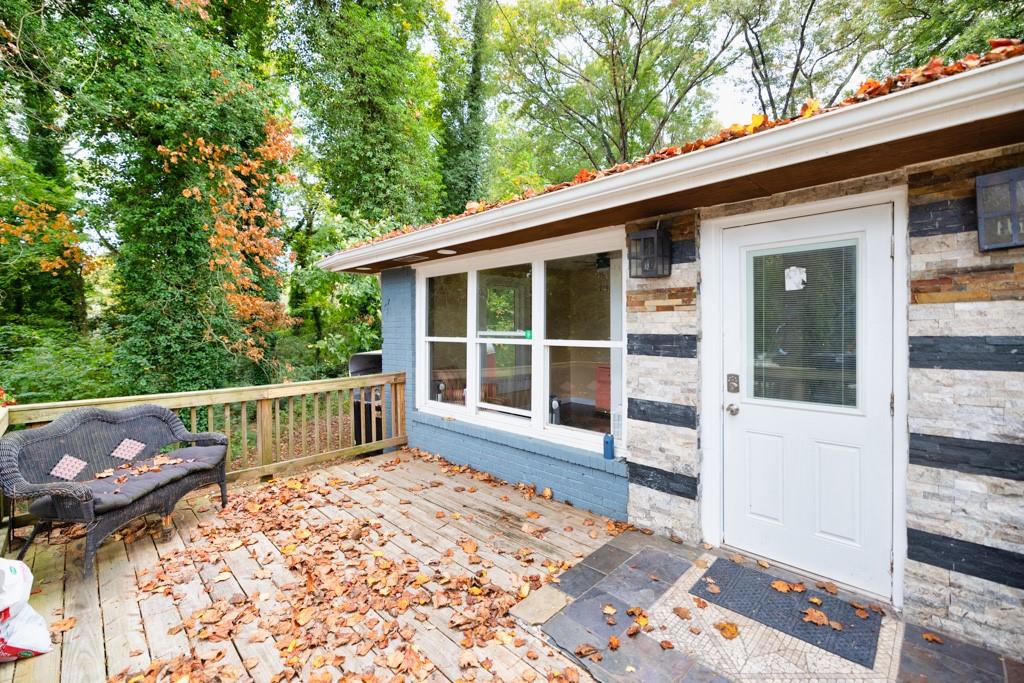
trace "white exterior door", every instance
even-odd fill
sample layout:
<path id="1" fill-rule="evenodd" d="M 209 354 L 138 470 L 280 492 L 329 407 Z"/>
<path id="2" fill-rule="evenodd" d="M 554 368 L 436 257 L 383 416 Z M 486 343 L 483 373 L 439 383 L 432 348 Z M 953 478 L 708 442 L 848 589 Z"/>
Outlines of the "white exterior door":
<path id="1" fill-rule="evenodd" d="M 724 540 L 726 544 L 882 596 L 891 596 L 892 508 L 893 504 L 891 395 L 892 391 L 892 205 L 887 203 L 723 230 L 724 432 Z"/>

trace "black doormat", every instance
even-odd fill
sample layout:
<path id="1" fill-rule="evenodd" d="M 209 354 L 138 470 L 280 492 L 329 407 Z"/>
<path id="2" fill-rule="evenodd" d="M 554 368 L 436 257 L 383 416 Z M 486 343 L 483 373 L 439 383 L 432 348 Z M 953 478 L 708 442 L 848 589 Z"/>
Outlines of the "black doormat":
<path id="1" fill-rule="evenodd" d="M 855 614 L 856 609 L 847 602 L 809 585 L 804 593 L 776 591 L 770 584 L 777 578 L 765 572 L 752 569 L 725 559 L 717 559 L 702 577 L 712 579 L 720 589 L 719 594 L 708 591 L 709 583 L 702 578 L 691 589 L 691 594 L 749 618 L 867 668 L 873 669 L 882 615 L 869 611 L 868 619 L 862 619 Z M 829 619 L 842 625 L 842 631 L 804 621 L 803 609 L 814 608 L 825 613 Z M 822 600 L 820 606 L 809 602 L 811 596 Z"/>

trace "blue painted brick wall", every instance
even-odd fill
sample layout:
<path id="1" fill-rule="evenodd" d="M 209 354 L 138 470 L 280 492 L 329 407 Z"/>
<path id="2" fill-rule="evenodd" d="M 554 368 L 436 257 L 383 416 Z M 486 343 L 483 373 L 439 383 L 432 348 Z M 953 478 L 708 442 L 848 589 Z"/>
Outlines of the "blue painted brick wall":
<path id="1" fill-rule="evenodd" d="M 450 461 L 471 466 L 513 483 L 522 482 L 536 484 L 538 491 L 550 486 L 556 499 L 567 501 L 576 506 L 618 519 L 626 519 L 628 482 L 625 462 L 605 460 L 598 454 L 500 430 L 496 430 L 415 411 L 415 276 L 411 268 L 385 270 L 381 276 L 383 325 L 383 372 L 405 371 L 407 378 L 407 430 L 410 446 L 441 455 Z"/>

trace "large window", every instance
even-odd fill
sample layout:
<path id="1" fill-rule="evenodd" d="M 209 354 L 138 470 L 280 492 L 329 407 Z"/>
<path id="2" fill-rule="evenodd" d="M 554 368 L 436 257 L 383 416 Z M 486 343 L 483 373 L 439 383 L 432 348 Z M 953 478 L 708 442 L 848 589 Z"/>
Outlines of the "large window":
<path id="1" fill-rule="evenodd" d="M 623 397 L 623 285 L 621 232 L 609 231 L 591 239 L 569 239 L 542 249 L 534 247 L 464 261 L 464 271 L 444 272 L 440 263 L 421 267 L 422 359 L 419 400 L 421 408 L 506 427 L 598 449 L 606 432 L 621 440 Z"/>

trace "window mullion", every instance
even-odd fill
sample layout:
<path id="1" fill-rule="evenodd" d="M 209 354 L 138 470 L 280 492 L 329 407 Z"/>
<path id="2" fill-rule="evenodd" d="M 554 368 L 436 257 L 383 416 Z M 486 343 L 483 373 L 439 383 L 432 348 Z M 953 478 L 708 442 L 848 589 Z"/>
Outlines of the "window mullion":
<path id="1" fill-rule="evenodd" d="M 475 415 L 477 411 L 477 405 L 479 394 L 479 353 L 477 337 L 477 271 L 471 269 L 468 273 L 467 292 L 467 329 L 466 334 L 467 374 L 465 403 L 469 414 Z"/>
<path id="2" fill-rule="evenodd" d="M 531 349 L 531 425 L 533 429 L 539 431 L 543 429 L 547 399 L 547 355 L 544 343 L 546 332 L 545 303 L 545 272 L 543 260 L 537 260 L 532 263 L 533 272 L 532 283 L 532 327 L 533 331 Z"/>

